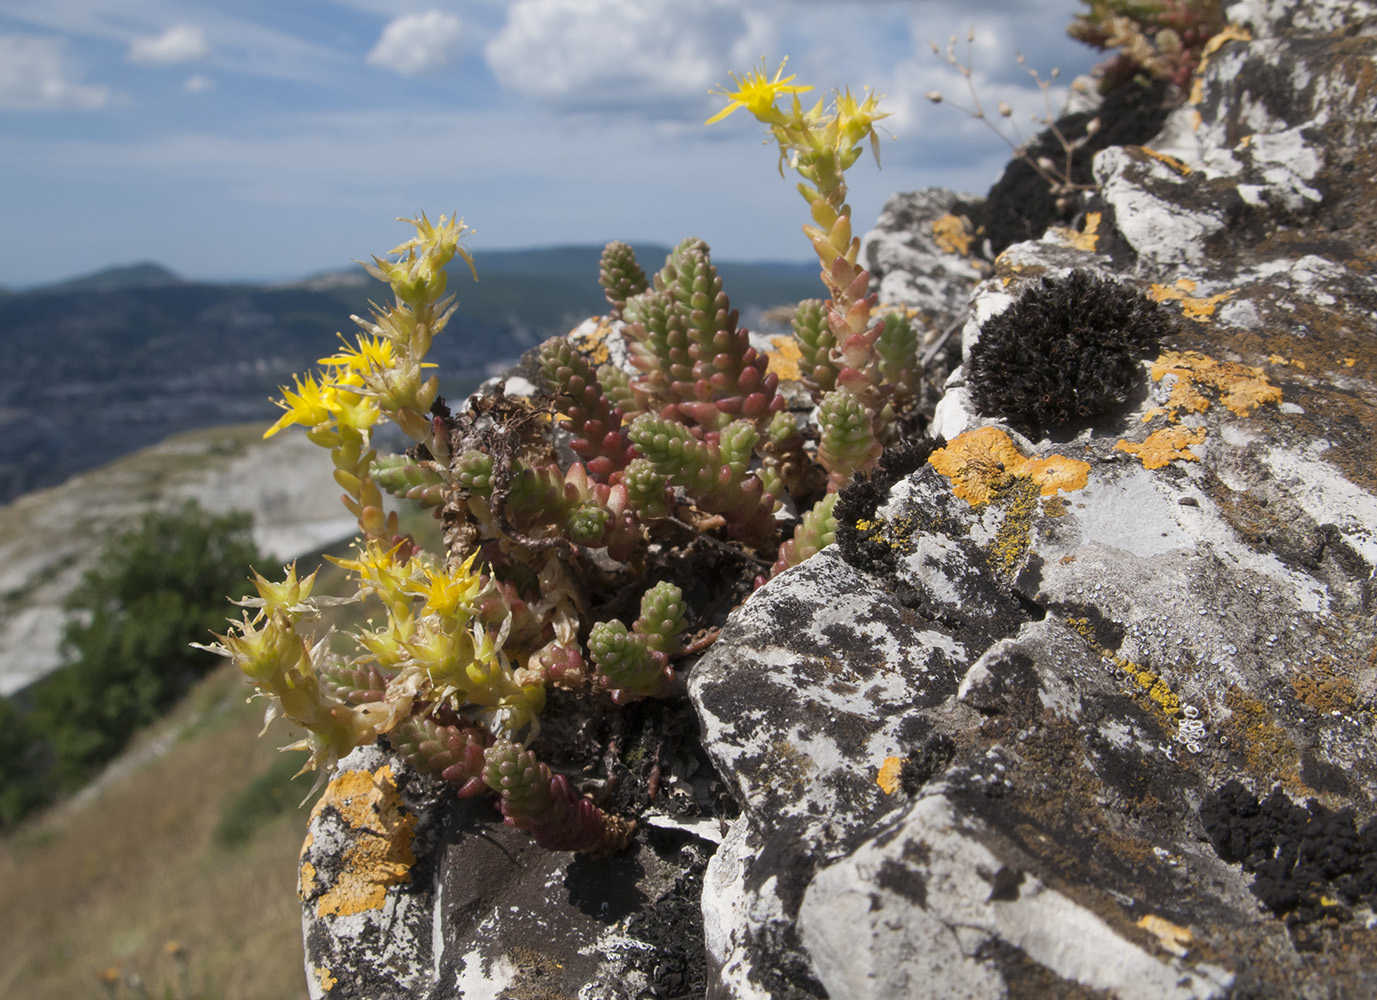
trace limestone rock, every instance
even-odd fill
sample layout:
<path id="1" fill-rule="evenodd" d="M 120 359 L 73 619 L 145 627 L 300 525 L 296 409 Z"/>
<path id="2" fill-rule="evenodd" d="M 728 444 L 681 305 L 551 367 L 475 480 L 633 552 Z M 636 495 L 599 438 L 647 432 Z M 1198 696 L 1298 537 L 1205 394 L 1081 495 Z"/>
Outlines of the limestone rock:
<path id="1" fill-rule="evenodd" d="M 1199 99 L 1173 116 L 1158 145 L 1107 149 L 1094 161 L 1100 192 L 1083 227 L 1010 248 L 974 294 L 964 342 L 1041 278 L 1083 268 L 1115 278 L 1168 305 L 1181 320 L 1164 356 L 1144 366 L 1141 389 L 1113 414 L 1033 440 L 970 405 L 962 369 L 953 374 L 934 423 L 949 449 L 897 482 L 868 486 L 874 504 L 840 528 L 839 545 L 758 590 L 698 666 L 690 686 L 711 752 L 744 811 L 708 868 L 704 908 L 718 997 L 981 997 L 1026 996 L 1368 996 L 1376 988 L 1377 746 L 1372 737 L 1377 561 L 1377 449 L 1357 428 L 1377 425 L 1376 285 L 1364 255 L 1374 241 L 1373 176 L 1350 167 L 1377 120 L 1368 68 L 1377 50 L 1367 4 L 1247 4 L 1253 38 L 1224 43 L 1205 70 Z"/>
<path id="2" fill-rule="evenodd" d="M 845 492 L 837 544 L 756 590 L 688 674 L 704 760 L 671 778 L 706 803 L 718 778 L 741 812 L 727 827 L 651 808 L 628 855 L 599 861 L 538 853 L 480 801 L 440 800 L 374 750 L 344 764 L 411 846 L 373 851 L 366 898 L 384 900 L 366 913 L 321 912 L 349 870 L 350 844 L 376 833 L 377 820 L 349 826 L 350 808 L 326 805 L 314 821 L 305 878 L 313 997 L 704 997 L 725 1000 L 1059 997 L 1364 997 L 1377 995 L 1377 526 L 1377 277 L 1377 177 L 1367 160 L 1377 122 L 1377 14 L 1365 1 L 1250 0 L 1233 8 L 1240 30 L 1209 55 L 1196 93 L 1149 145 L 1112 147 L 1094 158 L 1098 190 L 1079 225 L 1007 249 L 988 276 L 938 244 L 932 225 L 953 204 L 950 192 L 894 199 L 865 251 L 883 298 L 956 318 L 970 305 L 961 340 L 968 350 L 987 321 L 1044 278 L 1086 269 L 1163 303 L 1175 326 L 1121 407 L 1050 431 L 974 410 L 962 368 L 952 374 L 932 428 L 946 440 L 889 450 L 882 469 Z"/>
<path id="3" fill-rule="evenodd" d="M 940 328 L 964 314 L 970 291 L 982 276 L 981 266 L 975 258 L 975 238 L 952 213 L 962 202 L 979 201 L 973 197 L 938 188 L 890 196 L 874 228 L 862 238 L 861 261 L 872 276 L 872 285 L 881 303 L 916 308 L 928 324 Z"/>

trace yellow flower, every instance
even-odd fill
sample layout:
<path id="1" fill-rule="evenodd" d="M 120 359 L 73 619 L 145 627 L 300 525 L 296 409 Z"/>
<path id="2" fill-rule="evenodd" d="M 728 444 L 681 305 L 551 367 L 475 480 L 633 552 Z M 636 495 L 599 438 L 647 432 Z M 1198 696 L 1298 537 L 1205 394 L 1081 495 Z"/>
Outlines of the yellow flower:
<path id="1" fill-rule="evenodd" d="M 838 94 L 836 100 L 836 120 L 843 145 L 839 152 L 845 153 L 869 136 L 877 164 L 879 159 L 878 136 L 874 128 L 874 123 L 884 118 L 889 117 L 890 113 L 878 111 L 878 96 L 870 92 L 859 105 L 849 90 L 843 94 Z"/>
<path id="2" fill-rule="evenodd" d="M 415 566 L 399 561 L 400 546 L 385 548 L 375 539 L 371 539 L 359 550 L 359 558 L 351 560 L 325 556 L 327 560 L 357 576 L 360 593 L 376 594 L 395 615 L 408 618 L 411 598 L 408 592 L 415 578 Z"/>
<path id="3" fill-rule="evenodd" d="M 471 570 L 477 556 L 475 552 L 466 562 L 458 567 L 453 574 L 435 571 L 428 567 L 423 567 L 425 582 L 417 581 L 410 586 L 410 591 L 426 598 L 421 614 L 435 614 L 445 617 L 454 616 L 461 608 L 471 612 L 473 603 L 483 589 L 482 578 Z"/>
<path id="4" fill-rule="evenodd" d="M 281 583 L 272 582 L 255 571 L 253 581 L 260 597 L 236 602 L 242 606 L 261 608 L 263 614 L 270 615 L 280 612 L 291 614 L 314 610 L 305 603 L 311 595 L 316 575 L 315 570 L 304 578 L 298 578 L 295 561 L 284 568 L 285 578 Z"/>
<path id="5" fill-rule="evenodd" d="M 460 242 L 473 232 L 465 224 L 462 218 L 451 218 L 441 215 L 438 223 L 431 223 L 423 212 L 419 218 L 400 218 L 396 221 L 411 223 L 416 229 L 418 235 L 392 249 L 391 254 L 405 254 L 413 258 L 412 250 L 421 248 L 424 261 L 425 274 L 428 278 L 448 263 L 456 253 L 470 268 L 476 281 L 477 277 L 471 253 Z"/>
<path id="6" fill-rule="evenodd" d="M 341 427 L 349 427 L 359 432 L 367 431 L 381 419 L 381 411 L 376 399 L 370 396 L 353 393 L 337 388 L 331 395 L 331 408 Z"/>
<path id="7" fill-rule="evenodd" d="M 319 359 L 318 363 L 340 368 L 363 375 L 376 371 L 391 369 L 395 362 L 394 344 L 390 341 L 381 337 L 367 337 L 362 335 L 356 336 L 357 348 L 350 348 L 341 334 L 340 339 L 345 345 L 342 351 L 330 357 Z"/>
<path id="8" fill-rule="evenodd" d="M 782 94 L 795 94 L 812 90 L 812 86 L 794 86 L 788 85 L 796 76 L 780 79 L 787 60 L 787 56 L 781 63 L 773 79 L 767 79 L 764 59 L 760 71 L 753 70 L 739 77 L 735 74 L 730 74 L 737 85 L 736 91 L 714 90 L 709 92 L 728 98 L 730 102 L 723 110 L 707 120 L 706 124 L 711 125 L 726 118 L 739 108 L 746 108 L 759 120 L 768 124 L 780 120 L 780 115 L 774 105 L 777 97 Z"/>
<path id="9" fill-rule="evenodd" d="M 284 398 L 276 403 L 287 412 L 264 433 L 264 438 L 270 437 L 286 427 L 297 423 L 308 428 L 317 426 L 330 420 L 332 415 L 331 399 L 334 394 L 313 375 L 309 374 L 304 379 L 294 376 L 297 392 L 280 387 Z"/>

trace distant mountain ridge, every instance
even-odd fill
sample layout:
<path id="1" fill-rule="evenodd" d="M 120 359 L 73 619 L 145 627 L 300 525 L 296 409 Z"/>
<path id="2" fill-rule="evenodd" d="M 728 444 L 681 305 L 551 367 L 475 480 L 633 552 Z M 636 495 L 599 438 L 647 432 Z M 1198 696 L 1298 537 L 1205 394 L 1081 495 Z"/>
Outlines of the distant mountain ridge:
<path id="1" fill-rule="evenodd" d="M 474 249 L 480 281 L 485 273 L 533 277 L 572 277 L 586 281 L 591 273 L 595 284 L 602 246 L 593 244 L 563 244 L 554 246 L 497 250 Z M 154 260 L 137 263 L 114 265 L 89 273 L 25 288 L 0 287 L 0 292 L 11 294 L 123 290 L 189 284 L 234 286 L 259 284 L 255 282 L 190 280 Z M 369 280 L 361 266 L 354 265 L 343 269 L 315 273 L 302 278 L 265 283 L 266 287 L 291 288 L 295 287 L 322 288 L 364 284 Z M 816 264 L 812 261 L 766 261 L 745 262 L 721 261 L 717 265 L 730 271 L 782 275 L 816 275 Z M 632 244 L 638 258 L 648 275 L 658 270 L 671 248 L 663 244 Z M 460 263 L 456 269 L 467 274 L 467 266 Z"/>
<path id="2" fill-rule="evenodd" d="M 116 266 L 38 288 L 0 294 L 0 349 L 10 363 L 0 368 L 0 503 L 158 441 L 177 431 L 241 422 L 271 423 L 278 412 L 271 402 L 296 374 L 310 369 L 337 344 L 336 331 L 352 337 L 356 329 L 350 315 L 368 315 L 370 301 L 386 302 L 390 291 L 358 267 L 276 284 L 215 283 L 190 280 L 155 262 Z M 447 399 L 463 398 L 483 378 L 511 364 L 527 349 L 608 308 L 598 281 L 600 245 L 474 251 L 479 280 L 476 284 L 463 262 L 451 263 L 449 288 L 460 304 L 450 326 L 431 350 Z M 744 316 L 824 294 L 815 263 L 717 261 L 724 289 Z M 637 246 L 642 268 L 651 276 L 664 264 L 667 246 Z"/>
<path id="3" fill-rule="evenodd" d="M 132 264 L 111 266 L 92 273 L 68 279 L 55 283 L 38 286 L 26 291 L 50 294 L 90 291 L 111 291 L 129 289 L 162 287 L 189 283 L 186 279 L 156 262 L 140 262 Z"/>

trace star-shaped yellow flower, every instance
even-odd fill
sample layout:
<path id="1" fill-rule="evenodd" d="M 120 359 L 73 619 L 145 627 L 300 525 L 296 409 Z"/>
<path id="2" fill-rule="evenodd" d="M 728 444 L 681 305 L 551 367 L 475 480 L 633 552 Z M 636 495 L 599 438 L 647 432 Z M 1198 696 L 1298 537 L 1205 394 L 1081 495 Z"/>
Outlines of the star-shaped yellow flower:
<path id="1" fill-rule="evenodd" d="M 740 108 L 746 108 L 761 122 L 772 123 L 780 117 L 774 106 L 776 98 L 782 94 L 795 94 L 812 90 L 812 86 L 799 86 L 789 85 L 795 76 L 780 79 L 787 60 L 787 56 L 781 63 L 773 79 L 767 77 L 766 65 L 762 57 L 761 71 L 753 70 L 739 77 L 735 73 L 729 74 L 737 84 L 735 92 L 724 89 L 709 92 L 728 98 L 730 103 L 705 123 L 710 125 L 722 120 Z"/>
<path id="2" fill-rule="evenodd" d="M 304 379 L 294 376 L 297 392 L 280 387 L 284 398 L 276 403 L 286 411 L 278 421 L 264 433 L 264 438 L 270 437 L 286 427 L 297 423 L 308 428 L 317 426 L 330 420 L 333 414 L 332 399 L 333 391 L 323 384 L 313 374 L 307 374 Z"/>

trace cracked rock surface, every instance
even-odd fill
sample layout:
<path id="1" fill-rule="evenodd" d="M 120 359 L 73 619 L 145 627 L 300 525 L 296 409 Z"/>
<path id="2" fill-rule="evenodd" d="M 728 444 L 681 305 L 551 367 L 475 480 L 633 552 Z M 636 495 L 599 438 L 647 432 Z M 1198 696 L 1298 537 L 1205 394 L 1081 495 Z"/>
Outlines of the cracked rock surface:
<path id="1" fill-rule="evenodd" d="M 1225 43 L 1206 67 L 1200 92 L 1147 147 L 1113 147 L 1095 157 L 1099 195 L 1079 229 L 1010 248 L 975 292 L 963 343 L 1043 278 L 1087 268 L 1162 302 L 1180 320 L 1163 347 L 1188 361 L 1145 362 L 1138 390 L 1117 410 L 1081 425 L 1034 432 L 973 409 L 962 368 L 953 373 L 934 425 L 972 469 L 1008 453 L 974 447 L 1000 432 L 1020 457 L 1086 462 L 1083 487 L 1021 492 L 1002 458 L 982 504 L 956 497 L 958 480 L 929 463 L 891 486 L 839 533 L 859 533 L 756 592 L 695 670 L 690 688 L 714 759 L 744 810 L 708 867 L 704 912 L 717 996 L 738 998 L 1371 996 L 1377 989 L 1377 836 L 1372 835 L 1377 758 L 1371 727 L 1377 665 L 1375 448 L 1357 428 L 1377 426 L 1377 285 L 1373 279 L 1372 65 L 1377 49 L 1366 4 L 1246 4 L 1251 38 Z M 1194 386 L 1199 409 L 1175 407 Z"/>
<path id="2" fill-rule="evenodd" d="M 1195 93 L 1148 145 L 1109 147 L 1093 160 L 1098 189 L 1075 226 L 1008 248 L 988 270 L 937 240 L 933 226 L 957 201 L 948 191 L 896 198 L 866 252 L 885 296 L 931 315 L 953 315 L 969 295 L 963 350 L 978 342 L 982 325 L 1046 279 L 1084 269 L 1162 304 L 1173 324 L 1122 405 L 1075 424 L 1035 429 L 974 407 L 964 367 L 953 371 L 933 420 L 939 440 L 903 450 L 838 503 L 838 543 L 755 591 L 687 675 L 707 771 L 739 808 L 690 822 L 648 815 L 629 854 L 596 862 L 538 851 L 477 802 L 459 803 L 393 771 L 400 806 L 386 806 L 385 755 L 358 761 L 413 860 L 393 846 L 359 854 L 348 808 L 325 807 L 313 821 L 305 915 L 313 997 L 833 998 L 1359 998 L 1377 995 L 1377 443 L 1377 7 L 1357 0 L 1249 0 L 1230 9 L 1238 30 L 1209 55 Z M 341 898 L 377 901 L 368 917 L 321 910 L 357 858 L 374 874 Z"/>

